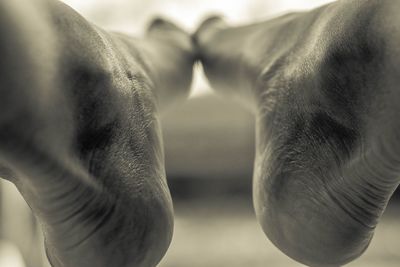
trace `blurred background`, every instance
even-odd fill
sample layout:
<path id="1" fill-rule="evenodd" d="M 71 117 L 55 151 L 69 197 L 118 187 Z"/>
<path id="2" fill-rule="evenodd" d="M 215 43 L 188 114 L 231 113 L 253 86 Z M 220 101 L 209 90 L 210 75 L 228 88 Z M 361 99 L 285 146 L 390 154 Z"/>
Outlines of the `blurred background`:
<path id="1" fill-rule="evenodd" d="M 170 110 L 162 119 L 165 146 L 167 175 L 175 207 L 175 233 L 170 249 L 159 267 L 259 267 L 263 266 L 280 267 L 303 266 L 285 256 L 269 242 L 256 221 L 252 206 L 251 193 L 251 182 L 254 152 L 254 122 L 251 115 L 231 100 L 222 98 L 212 93 L 200 69 L 197 67 L 191 98 L 184 104 Z M 193 31 L 205 16 L 212 14 L 223 14 L 233 25 L 267 19 L 289 11 L 308 9 L 327 3 L 327 0 L 237 0 L 233 1 L 197 0 L 148 0 L 144 1 L 124 0 L 63 0 L 68 4 L 94 23 L 107 29 L 141 35 L 149 22 L 156 14 L 171 19 L 189 31 Z M 0 267 L 43 267 L 47 266 L 42 247 L 41 236 L 34 219 L 26 204 L 12 185 L 2 181 L 0 187 Z M 370 247 L 362 258 L 348 266 L 357 267 L 379 266 L 384 267 L 400 266 L 400 241 L 399 237 L 400 223 L 397 197 L 394 198 L 385 214 L 382 223 L 378 226 L 375 237 Z"/>

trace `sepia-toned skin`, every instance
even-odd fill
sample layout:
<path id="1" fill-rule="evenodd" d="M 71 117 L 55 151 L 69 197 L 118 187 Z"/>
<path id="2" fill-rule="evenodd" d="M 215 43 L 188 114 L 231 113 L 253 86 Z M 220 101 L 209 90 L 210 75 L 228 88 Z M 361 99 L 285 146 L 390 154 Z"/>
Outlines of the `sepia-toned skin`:
<path id="1" fill-rule="evenodd" d="M 366 249 L 373 235 L 376 226 L 390 198 L 400 181 L 400 104 L 400 20 L 398 15 L 400 1 L 383 0 L 353 0 L 335 2 L 308 12 L 294 13 L 247 26 L 231 27 L 220 18 L 213 17 L 205 21 L 196 32 L 195 39 L 206 74 L 212 85 L 218 92 L 239 99 L 255 112 L 257 137 L 253 192 L 254 204 L 257 216 L 266 234 L 273 243 L 291 258 L 310 266 L 341 266 L 360 256 Z"/>
<path id="2" fill-rule="evenodd" d="M 14 183 L 34 212 L 43 229 L 47 255 L 53 267 L 119 266 L 144 267 L 156 266 L 167 250 L 172 236 L 173 226 L 173 208 L 165 177 L 164 160 L 159 120 L 159 114 L 175 101 L 188 96 L 192 75 L 192 67 L 195 60 L 190 35 L 171 23 L 158 19 L 153 22 L 143 38 L 137 39 L 117 33 L 107 32 L 91 24 L 66 5 L 56 0 L 15 1 L 11 0 L 1 0 L 0 8 L 0 176 Z"/>
<path id="3" fill-rule="evenodd" d="M 195 56 L 189 35 L 170 23 L 156 19 L 143 38 L 138 39 L 102 30 L 88 22 L 70 8 L 55 0 L 2 0 L 0 6 L 0 176 L 14 182 L 42 225 L 48 257 L 54 267 L 107 266 L 156 266 L 168 248 L 173 228 L 172 205 L 165 177 L 162 143 L 158 115 L 175 101 L 187 97 Z M 399 1 L 383 0 L 353 0 L 336 2 L 309 12 L 289 14 L 269 21 L 241 27 L 230 27 L 217 17 L 205 21 L 194 37 L 206 73 L 215 90 L 237 97 L 252 109 L 257 117 L 257 151 L 254 176 L 254 202 L 257 215 L 264 230 L 273 243 L 289 256 L 309 266 L 340 266 L 356 258 L 367 248 L 379 219 L 399 181 L 400 162 L 399 123 L 400 41 Z"/>

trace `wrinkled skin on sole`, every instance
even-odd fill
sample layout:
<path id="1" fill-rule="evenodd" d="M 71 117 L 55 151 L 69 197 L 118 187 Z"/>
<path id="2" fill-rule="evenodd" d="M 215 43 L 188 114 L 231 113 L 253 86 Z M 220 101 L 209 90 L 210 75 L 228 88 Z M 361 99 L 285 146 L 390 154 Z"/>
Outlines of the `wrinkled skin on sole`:
<path id="1" fill-rule="evenodd" d="M 254 175 L 253 198 L 257 216 L 266 234 L 273 243 L 291 258 L 310 266 L 340 266 L 358 257 L 367 249 L 377 224 L 393 192 L 399 184 L 400 164 L 399 122 L 400 78 L 400 21 L 396 13 L 400 8 L 400 1 L 338 1 L 308 12 L 288 14 L 268 21 L 241 27 L 231 27 L 218 17 L 209 18 L 199 28 L 194 38 L 207 76 L 215 90 L 238 99 L 252 109 L 256 117 L 257 147 Z"/>
<path id="2" fill-rule="evenodd" d="M 0 175 L 15 184 L 40 221 L 44 233 L 47 253 L 53 267 L 120 266 L 145 267 L 156 266 L 168 248 L 172 236 L 173 224 L 173 208 L 165 177 L 163 149 L 158 114 L 180 99 L 184 99 L 189 93 L 194 55 L 189 34 L 169 22 L 159 19 L 152 23 L 144 37 L 134 38 L 117 33 L 106 32 L 87 21 L 69 7 L 55 0 L 19 1 L 5 0 L 0 2 Z"/>

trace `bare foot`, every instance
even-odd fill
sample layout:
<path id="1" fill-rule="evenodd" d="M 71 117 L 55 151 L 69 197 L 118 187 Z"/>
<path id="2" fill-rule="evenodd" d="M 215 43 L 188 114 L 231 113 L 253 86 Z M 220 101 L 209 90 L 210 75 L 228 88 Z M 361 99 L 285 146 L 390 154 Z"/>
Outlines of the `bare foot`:
<path id="1" fill-rule="evenodd" d="M 16 1 L 5 0 L 0 3 L 0 108 L 0 174 L 14 183 L 30 206 L 41 223 L 45 236 L 47 253 L 53 266 L 108 266 L 156 266 L 168 248 L 172 236 L 173 224 L 173 212 L 171 199 L 165 177 L 163 148 L 158 117 L 163 108 L 188 95 L 194 59 L 190 35 L 174 25 L 161 19 L 154 22 L 145 37 L 136 39 L 117 33 L 109 33 L 91 24 L 67 6 L 55 0 Z"/>
<path id="2" fill-rule="evenodd" d="M 400 6 L 398 1 L 339 1 L 308 12 L 289 14 L 269 21 L 241 27 L 229 27 L 223 20 L 214 17 L 205 21 L 194 36 L 207 75 L 213 87 L 219 92 L 232 95 L 246 103 L 255 113 L 257 120 L 257 150 L 254 174 L 254 204 L 259 221 L 270 240 L 285 253 L 294 259 L 311 266 L 338 266 L 349 262 L 362 254 L 370 242 L 377 224 L 393 192 L 399 184 L 400 160 L 400 144 L 398 138 L 400 131 L 399 115 L 400 53 L 398 46 L 400 38 L 400 22 L 396 13 Z"/>

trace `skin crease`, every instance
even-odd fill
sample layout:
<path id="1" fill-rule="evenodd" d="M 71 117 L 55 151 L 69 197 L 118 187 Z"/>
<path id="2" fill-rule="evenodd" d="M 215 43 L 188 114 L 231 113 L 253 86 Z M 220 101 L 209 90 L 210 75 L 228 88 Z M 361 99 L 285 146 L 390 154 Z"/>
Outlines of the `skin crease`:
<path id="1" fill-rule="evenodd" d="M 0 4 L 0 108 L 0 175 L 14 183 L 34 212 L 41 224 L 45 237 L 46 252 L 53 267 L 106 266 L 123 266 L 145 267 L 156 266 L 165 253 L 171 240 L 173 227 L 173 208 L 165 177 L 164 158 L 158 114 L 177 101 L 187 97 L 192 77 L 194 55 L 190 36 L 178 27 L 161 19 L 154 20 L 143 39 L 134 38 L 117 33 L 107 32 L 91 24 L 70 8 L 59 1 L 51 0 L 19 1 L 4 0 Z"/>
<path id="2" fill-rule="evenodd" d="M 0 113 L 0 174 L 15 184 L 40 220 L 46 239 L 46 246 L 52 266 L 155 266 L 166 251 L 172 235 L 172 206 L 164 175 L 162 144 L 157 115 L 174 101 L 187 96 L 194 58 L 188 35 L 170 23 L 155 20 L 144 39 L 135 39 L 119 34 L 106 32 L 89 23 L 65 5 L 55 1 L 4 1 L 0 2 L 0 35 L 8 37 L 0 39 L 0 106 L 5 112 Z M 399 161 L 397 136 L 399 129 L 396 119 L 399 113 L 398 98 L 399 27 L 396 23 L 399 1 L 342 1 L 310 12 L 291 14 L 263 23 L 231 29 L 215 18 L 205 22 L 195 37 L 208 78 L 217 90 L 245 99 L 257 116 L 257 150 L 254 179 L 254 199 L 257 215 L 268 237 L 289 256 L 311 266 L 335 266 L 344 264 L 357 257 L 366 249 L 378 221 L 392 193 L 398 184 Z"/>
<path id="3" fill-rule="evenodd" d="M 274 244 L 290 257 L 308 266 L 340 266 L 357 258 L 367 249 L 377 224 L 393 192 L 399 184 L 400 158 L 398 136 L 400 132 L 399 116 L 400 52 L 398 45 L 400 38 L 400 22 L 396 13 L 400 8 L 400 1 L 364 1 L 352 0 L 335 2 L 308 12 L 293 13 L 264 22 L 238 27 L 230 27 L 221 18 L 213 17 L 205 21 L 199 28 L 194 38 L 206 74 L 211 84 L 216 91 L 240 100 L 252 110 L 256 117 L 256 155 L 254 171 L 253 199 L 257 216 L 265 233 Z"/>

